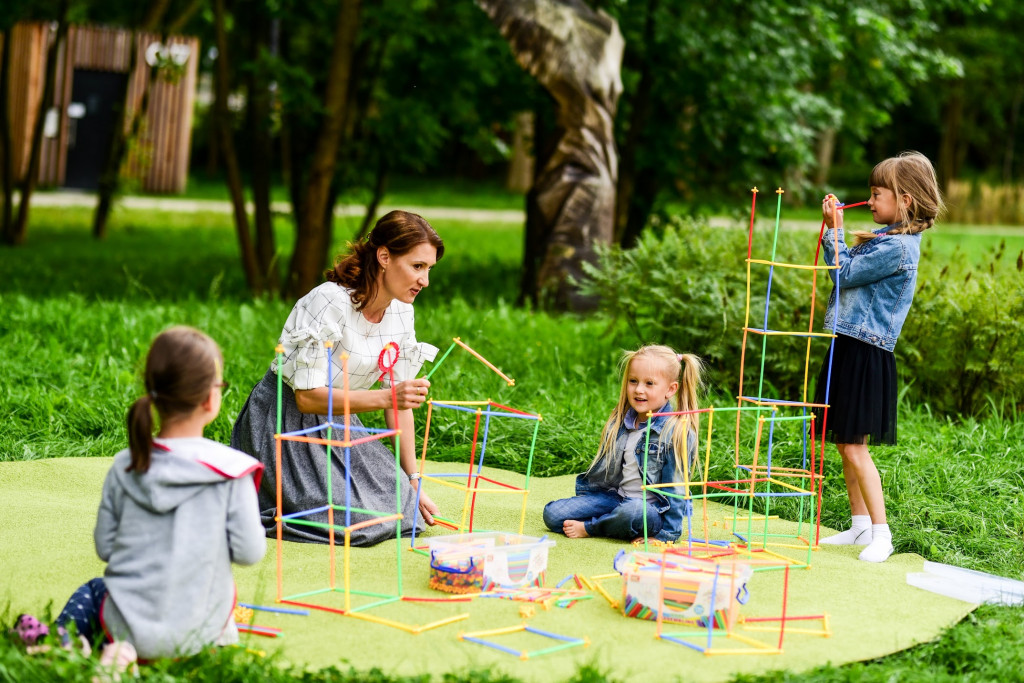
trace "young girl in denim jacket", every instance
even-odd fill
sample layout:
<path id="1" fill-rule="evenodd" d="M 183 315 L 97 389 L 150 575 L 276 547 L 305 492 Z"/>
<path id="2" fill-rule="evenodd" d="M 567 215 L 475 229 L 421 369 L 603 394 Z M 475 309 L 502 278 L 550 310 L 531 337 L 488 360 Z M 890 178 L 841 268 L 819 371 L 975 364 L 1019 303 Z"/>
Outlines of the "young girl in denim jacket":
<path id="1" fill-rule="evenodd" d="M 892 536 L 888 526 L 880 477 L 868 449 L 868 444 L 895 444 L 897 429 L 897 386 L 894 348 L 914 297 L 920 253 L 921 232 L 931 227 L 943 206 L 934 168 L 926 157 L 913 151 L 877 163 L 871 174 L 869 207 L 874 221 L 886 227 L 870 232 L 855 232 L 855 245 L 849 249 L 844 242 L 842 206 L 832 194 L 825 197 L 822 207 L 826 228 L 820 241 L 826 264 L 839 266 L 829 274 L 838 284 L 838 305 L 834 288 L 827 307 L 824 325 L 838 334 L 822 364 L 817 383 L 815 403 L 825 404 L 826 386 L 829 406 L 824 437 L 838 446 L 852 514 L 852 528 L 820 541 L 824 544 L 868 546 L 858 555 L 862 561 L 883 562 L 893 553 Z M 815 409 L 817 424 L 821 426 L 825 411 Z"/>
<path id="2" fill-rule="evenodd" d="M 661 412 L 679 412 L 697 409 L 697 392 L 701 382 L 701 361 L 695 355 L 678 355 L 667 346 L 651 345 L 624 354 L 621 361 L 622 381 L 618 402 L 603 430 L 598 454 L 587 472 L 576 477 L 576 496 L 551 502 L 544 507 L 543 518 L 548 528 L 572 538 L 596 536 L 633 540 L 643 536 L 645 506 L 648 535 L 662 541 L 674 541 L 680 537 L 684 512 L 684 500 L 663 495 L 656 489 L 643 493 L 645 447 L 648 484 L 683 482 L 684 457 L 688 457 L 692 466 L 695 461 L 697 416 L 651 416 Z M 673 487 L 672 492 L 683 493 L 680 487 Z M 646 439 L 649 421 L 650 434 Z"/>

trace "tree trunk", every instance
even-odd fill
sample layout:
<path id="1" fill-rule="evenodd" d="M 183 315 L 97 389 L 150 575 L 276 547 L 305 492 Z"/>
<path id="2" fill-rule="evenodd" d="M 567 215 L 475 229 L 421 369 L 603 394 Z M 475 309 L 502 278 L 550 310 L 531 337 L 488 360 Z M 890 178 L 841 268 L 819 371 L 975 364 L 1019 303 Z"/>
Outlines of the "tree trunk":
<path id="1" fill-rule="evenodd" d="M 251 157 L 252 182 L 257 260 L 262 279 L 268 283 L 272 281 L 276 250 L 271 211 L 271 167 L 273 156 L 273 148 L 271 136 L 271 93 L 265 70 L 258 66 L 261 52 L 269 47 L 270 21 L 265 10 L 260 5 L 251 9 L 250 40 L 250 67 L 247 78 L 247 108 L 252 152 Z"/>
<path id="2" fill-rule="evenodd" d="M 57 58 L 60 47 L 64 42 L 68 31 L 68 18 L 69 0 L 62 0 L 59 10 L 59 18 L 55 37 L 47 52 L 46 70 L 43 93 L 33 131 L 28 166 L 22 181 L 17 219 L 6 241 L 13 245 L 19 245 L 24 242 L 27 229 L 32 194 L 35 188 L 39 172 L 43 133 L 47 110 L 53 105 L 57 68 Z"/>
<path id="3" fill-rule="evenodd" d="M 265 290 L 265 285 L 252 242 L 244 195 L 244 188 L 234 144 L 230 113 L 228 109 L 229 74 L 229 63 L 225 16 L 224 0 L 214 0 L 215 39 L 218 52 L 215 69 L 215 100 L 214 105 L 216 124 L 220 133 L 220 146 L 226 172 L 228 188 L 231 196 L 235 226 L 239 242 L 241 260 L 247 283 L 251 292 L 256 295 L 261 295 Z"/>
<path id="4" fill-rule="evenodd" d="M 208 126 L 208 148 L 206 166 L 206 175 L 211 178 L 215 176 L 219 173 L 219 156 L 220 152 L 219 139 L 219 129 L 215 122 L 211 122 Z"/>
<path id="5" fill-rule="evenodd" d="M 539 303 L 540 296 L 538 274 L 547 250 L 547 246 L 550 236 L 550 227 L 539 207 L 538 192 L 535 184 L 527 193 L 525 198 L 526 208 L 526 220 L 524 232 L 524 251 L 520 285 L 520 294 L 516 304 L 522 306 L 529 303 L 535 306 Z"/>
<path id="6" fill-rule="evenodd" d="M 363 86 L 359 88 L 351 88 L 349 103 L 350 113 L 346 130 L 346 139 L 350 141 L 358 138 L 371 140 L 369 148 L 375 151 L 352 163 L 367 165 L 374 163 L 376 169 L 372 193 L 359 229 L 354 238 L 357 242 L 371 230 L 387 188 L 390 172 L 389 156 L 377 137 L 365 126 L 368 111 L 374 102 L 373 94 L 376 89 L 388 47 L 389 37 L 385 38 L 376 44 L 367 43 L 356 52 L 353 72 L 365 75 L 360 80 Z"/>
<path id="7" fill-rule="evenodd" d="M 375 221 L 377 212 L 386 190 L 388 178 L 388 165 L 386 156 L 381 155 L 379 159 L 376 173 L 374 186 L 371 198 L 366 208 L 365 214 L 359 230 L 354 239 L 357 241 L 363 239 L 370 230 Z"/>
<path id="8" fill-rule="evenodd" d="M 337 183 L 332 182 L 328 195 L 328 200 L 324 207 L 324 233 L 323 237 L 324 245 L 324 258 L 323 263 L 318 270 L 313 285 L 314 286 L 322 281 L 326 263 L 330 260 L 329 250 L 333 242 L 334 218 L 335 210 L 340 188 Z"/>
<path id="9" fill-rule="evenodd" d="M 653 210 L 660 186 L 657 176 L 653 169 L 647 168 L 634 174 L 634 185 L 627 209 L 626 230 L 621 237 L 620 245 L 624 248 L 632 247 L 636 244 L 643 229 L 647 224 Z"/>
<path id="10" fill-rule="evenodd" d="M 545 220 L 539 207 L 537 184 L 542 170 L 547 167 L 561 137 L 561 132 L 557 130 L 554 122 L 557 104 L 553 98 L 538 103 L 533 113 L 534 128 L 533 132 L 534 152 L 535 159 L 531 184 L 525 196 L 525 208 L 526 220 L 523 239 L 523 262 L 521 271 L 520 290 L 516 305 L 523 306 L 528 303 L 535 305 L 539 302 L 538 274 L 546 253 L 551 231 Z"/>
<path id="11" fill-rule="evenodd" d="M 134 110 L 128 98 L 130 82 L 138 65 L 138 34 L 160 31 L 160 44 L 166 44 L 167 31 L 162 29 L 171 0 L 154 0 L 148 7 L 145 17 L 137 30 L 133 30 L 130 42 L 129 70 L 121 99 L 122 105 L 113 131 L 106 161 L 102 170 L 98 190 L 98 199 L 93 221 L 93 238 L 105 240 L 110 213 L 117 193 L 121 186 L 121 168 L 132 141 L 138 139 L 147 115 L 153 84 L 158 77 L 158 67 L 151 65 L 143 87 L 139 107 Z M 191 7 L 186 7 L 184 12 L 189 12 Z"/>
<path id="12" fill-rule="evenodd" d="M 653 76 L 650 58 L 644 58 L 640 66 L 640 77 L 636 92 L 631 101 L 632 109 L 626 139 L 621 149 L 618 180 L 616 190 L 616 211 L 613 241 L 625 247 L 631 246 L 646 224 L 647 214 L 643 215 L 641 224 L 637 226 L 636 221 L 632 216 L 636 213 L 632 210 L 636 185 L 637 166 L 636 159 L 642 134 L 645 130 L 651 115 L 653 92 Z M 658 6 L 657 0 L 649 0 L 645 9 L 643 46 L 638 46 L 637 50 L 645 50 L 654 44 L 655 16 Z"/>
<path id="13" fill-rule="evenodd" d="M 641 145 L 640 138 L 650 119 L 652 107 L 652 79 L 650 66 L 645 62 L 634 101 L 629 131 L 624 145 L 616 196 L 616 223 L 613 241 L 625 248 L 631 247 L 637 240 L 648 220 L 658 186 L 655 174 L 637 170 L 636 153 Z M 642 182 L 638 176 L 646 176 Z"/>
<path id="14" fill-rule="evenodd" d="M 622 89 L 620 73 L 624 43 L 616 22 L 603 12 L 596 12 L 581 0 L 476 0 L 509 43 L 519 64 L 538 81 L 557 101 L 560 140 L 528 196 L 528 216 L 534 213 L 538 231 L 548 234 L 544 259 L 537 273 L 537 291 L 542 302 L 560 310 L 585 310 L 596 303 L 577 294 L 571 281 L 582 276 L 582 263 L 596 261 L 596 246 L 610 243 L 614 234 L 615 194 L 618 166 L 613 127 L 616 104 Z M 528 219 L 527 231 L 535 230 Z"/>
<path id="15" fill-rule="evenodd" d="M 964 103 L 962 82 L 956 81 L 947 91 L 948 95 L 943 110 L 942 135 L 940 146 L 937 173 L 939 182 L 942 187 L 948 191 L 949 183 L 957 177 L 957 164 L 958 148 Z"/>
<path id="16" fill-rule="evenodd" d="M 126 129 L 129 124 L 128 118 L 131 107 L 129 99 L 129 85 L 138 64 L 137 51 L 138 30 L 132 30 L 129 41 L 129 57 L 128 76 L 118 97 L 120 104 L 116 112 L 116 117 L 106 158 L 99 179 L 97 193 L 98 199 L 93 218 L 92 234 L 95 239 L 105 239 L 109 215 L 112 208 L 114 195 L 119 187 L 121 165 L 127 145 L 127 136 Z"/>
<path id="17" fill-rule="evenodd" d="M 286 295 L 297 299 L 319 283 L 326 262 L 331 218 L 327 214 L 339 147 L 342 142 L 355 47 L 360 13 L 360 0 L 343 0 L 337 20 L 324 103 L 325 115 L 315 147 L 303 194 L 303 212 L 298 227 L 294 250 L 285 289 Z"/>
<path id="18" fill-rule="evenodd" d="M 183 30 L 190 19 L 204 5 L 204 0 L 191 0 L 187 6 L 182 11 L 172 22 L 167 25 L 166 31 L 168 35 L 177 35 Z"/>
<path id="19" fill-rule="evenodd" d="M 836 137 L 836 129 L 830 126 L 822 131 L 818 139 L 817 150 L 817 165 L 813 183 L 816 188 L 822 188 L 827 184 L 834 156 Z"/>
<path id="20" fill-rule="evenodd" d="M 1021 106 L 1024 99 L 1024 85 L 1018 83 L 1014 93 L 1014 98 L 1012 103 L 1010 120 L 1008 123 L 1008 129 L 1009 133 L 1004 146 L 1002 178 L 1004 184 L 1012 184 L 1014 175 L 1013 170 L 1014 166 L 1015 146 L 1015 136 L 1018 125 Z"/>
<path id="21" fill-rule="evenodd" d="M 2 219 L 0 219 L 0 234 L 6 239 L 13 229 L 13 192 L 14 176 L 12 143 L 12 138 L 10 126 L 10 103 L 9 92 L 11 49 L 13 25 L 9 25 L 3 37 L 2 52 L 0 52 L 0 176 L 2 176 L 3 198 Z"/>
<path id="22" fill-rule="evenodd" d="M 523 111 L 516 114 L 511 148 L 512 152 L 506 178 L 506 189 L 515 192 L 524 193 L 528 191 L 532 185 L 534 174 L 533 138 L 534 134 L 534 114 L 530 111 Z"/>
<path id="23" fill-rule="evenodd" d="M 148 115 L 148 110 L 151 99 L 152 85 L 159 76 L 159 69 L 155 66 L 150 66 L 138 108 L 132 111 L 127 96 L 128 92 L 126 87 L 121 121 L 127 126 L 127 131 L 119 132 L 115 129 L 107 161 L 103 170 L 98 190 L 98 200 L 93 223 L 93 236 L 97 239 L 105 239 L 109 217 L 117 193 L 121 186 L 121 169 L 131 143 L 140 137 L 143 125 Z M 137 66 L 137 58 L 133 39 L 132 67 L 129 71 L 129 81 Z M 161 36 L 161 43 L 166 42 L 166 36 Z M 128 120 L 128 111 L 132 114 Z"/>
<path id="24" fill-rule="evenodd" d="M 154 31 L 163 24 L 163 19 L 172 0 L 153 0 L 147 9 L 146 14 L 142 21 L 141 25 L 142 31 Z"/>

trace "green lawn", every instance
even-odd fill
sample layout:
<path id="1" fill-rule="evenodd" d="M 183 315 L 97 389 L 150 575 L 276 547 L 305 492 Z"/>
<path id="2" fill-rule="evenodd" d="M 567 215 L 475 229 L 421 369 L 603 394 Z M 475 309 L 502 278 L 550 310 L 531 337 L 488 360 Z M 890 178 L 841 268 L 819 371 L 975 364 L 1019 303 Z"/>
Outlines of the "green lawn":
<path id="1" fill-rule="evenodd" d="M 506 189 L 499 180 L 483 180 L 454 177 L 440 180 L 411 177 L 391 179 L 381 203 L 394 206 L 438 206 L 489 209 L 524 209 L 524 195 Z M 209 177 L 203 172 L 196 172 L 190 176 L 185 190 L 180 196 L 187 199 L 228 200 L 229 196 L 223 177 Z M 338 199 L 338 204 L 364 204 L 370 199 L 370 192 L 363 190 L 344 192 Z M 287 188 L 282 183 L 275 183 L 271 188 L 272 201 L 289 201 Z M 167 195 L 152 195 L 163 198 Z"/>
<path id="2" fill-rule="evenodd" d="M 250 300 L 245 291 L 229 216 L 209 214 L 184 215 L 118 210 L 105 243 L 88 238 L 89 212 L 79 209 L 35 209 L 26 247 L 0 250 L 0 378 L 0 413 L 6 416 L 0 436 L 0 460 L 110 454 L 124 447 L 123 411 L 139 391 L 138 369 L 150 339 L 168 324 L 183 323 L 200 326 L 221 343 L 226 357 L 226 376 L 234 384 L 207 436 L 224 442 L 249 387 L 262 375 L 291 302 Z M 618 391 L 614 367 L 620 350 L 638 344 L 628 331 L 601 317 L 555 316 L 514 307 L 523 237 L 519 225 L 435 222 L 449 249 L 417 305 L 418 338 L 444 348 L 457 335 L 517 380 L 508 388 L 464 354 L 448 361 L 436 387 L 529 408 L 545 416 L 534 473 L 564 474 L 583 470 L 595 451 L 599 427 Z M 927 405 L 900 409 L 900 447 L 873 449 L 882 477 L 898 552 L 917 552 L 926 559 L 1024 579 L 1024 482 L 1019 455 L 1024 436 L 1024 421 L 1012 414 L 962 422 L 933 416 Z M 983 608 L 936 641 L 883 659 L 796 676 L 783 673 L 743 681 L 1018 680 L 1024 667 L 1024 622 L 1021 608 Z M 197 663 L 168 663 L 144 670 L 150 679 L 231 680 L 286 676 L 243 653 L 204 654 Z M 25 657 L 9 644 L 0 643 L 0 680 L 89 680 L 82 661 Z M 1004 236 L 948 228 L 929 237 L 934 251 L 922 267 L 924 278 L 955 252 L 956 234 L 973 236 L 965 257 L 982 264 Z M 841 485 L 829 484 L 823 504 L 822 523 L 839 527 L 849 515 Z M 305 680 L 396 680 L 384 674 L 313 672 Z M 498 443 L 490 464 L 520 471 L 525 464 Z M 1015 259 L 1024 237 L 1010 235 L 1004 258 Z M 826 466 L 830 482 L 842 481 L 834 450 Z M 606 680 L 600 672 L 584 669 L 576 680 Z M 283 243 L 291 227 L 281 218 L 277 233 Z M 465 680 L 488 680 L 487 672 L 472 672 Z M 422 199 L 410 194 L 408 203 L 422 205 Z M 879 605 L 879 619 L 891 606 Z"/>

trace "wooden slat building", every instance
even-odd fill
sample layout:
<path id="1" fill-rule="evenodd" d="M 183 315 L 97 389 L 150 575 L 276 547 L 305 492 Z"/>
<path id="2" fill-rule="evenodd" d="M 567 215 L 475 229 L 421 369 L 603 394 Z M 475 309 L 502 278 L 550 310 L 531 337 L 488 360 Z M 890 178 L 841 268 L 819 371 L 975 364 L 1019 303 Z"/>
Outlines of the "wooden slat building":
<path id="1" fill-rule="evenodd" d="M 132 31 L 119 28 L 72 25 L 57 56 L 58 65 L 53 106 L 48 108 L 40 162 L 39 183 L 44 186 L 95 188 L 104 162 L 124 82 L 128 78 L 128 102 L 131 113 L 139 110 L 151 71 L 149 61 L 156 59 L 162 64 L 150 89 L 146 116 L 139 137 L 132 148 L 121 174 L 138 182 L 144 192 L 177 193 L 184 191 L 187 180 L 199 51 L 198 38 L 171 35 L 162 47 L 160 35 L 139 33 L 132 46 Z M 13 27 L 8 97 L 4 98 L 9 108 L 15 176 L 20 179 L 27 169 L 33 131 L 43 91 L 48 47 L 56 37 L 52 24 L 22 22 Z M 136 66 L 130 75 L 131 49 L 136 51 Z"/>

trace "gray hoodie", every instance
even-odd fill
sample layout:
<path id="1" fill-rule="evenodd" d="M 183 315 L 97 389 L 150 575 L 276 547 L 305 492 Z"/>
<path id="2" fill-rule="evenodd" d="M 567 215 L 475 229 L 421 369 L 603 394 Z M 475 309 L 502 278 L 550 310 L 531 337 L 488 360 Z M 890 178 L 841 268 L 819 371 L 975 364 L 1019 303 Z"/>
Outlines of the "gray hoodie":
<path id="1" fill-rule="evenodd" d="M 156 440 L 148 473 L 125 472 L 131 461 L 127 449 L 117 454 L 105 481 L 94 536 L 97 553 L 107 564 L 104 578 L 110 594 L 101 609 L 101 622 L 111 638 L 131 641 L 142 659 L 193 654 L 208 645 L 237 643 L 238 635 L 232 617 L 236 594 L 230 564 L 251 565 L 262 559 L 266 549 L 265 532 L 260 522 L 255 483 L 262 474 L 262 465 L 250 456 L 212 441 L 199 437 Z"/>

